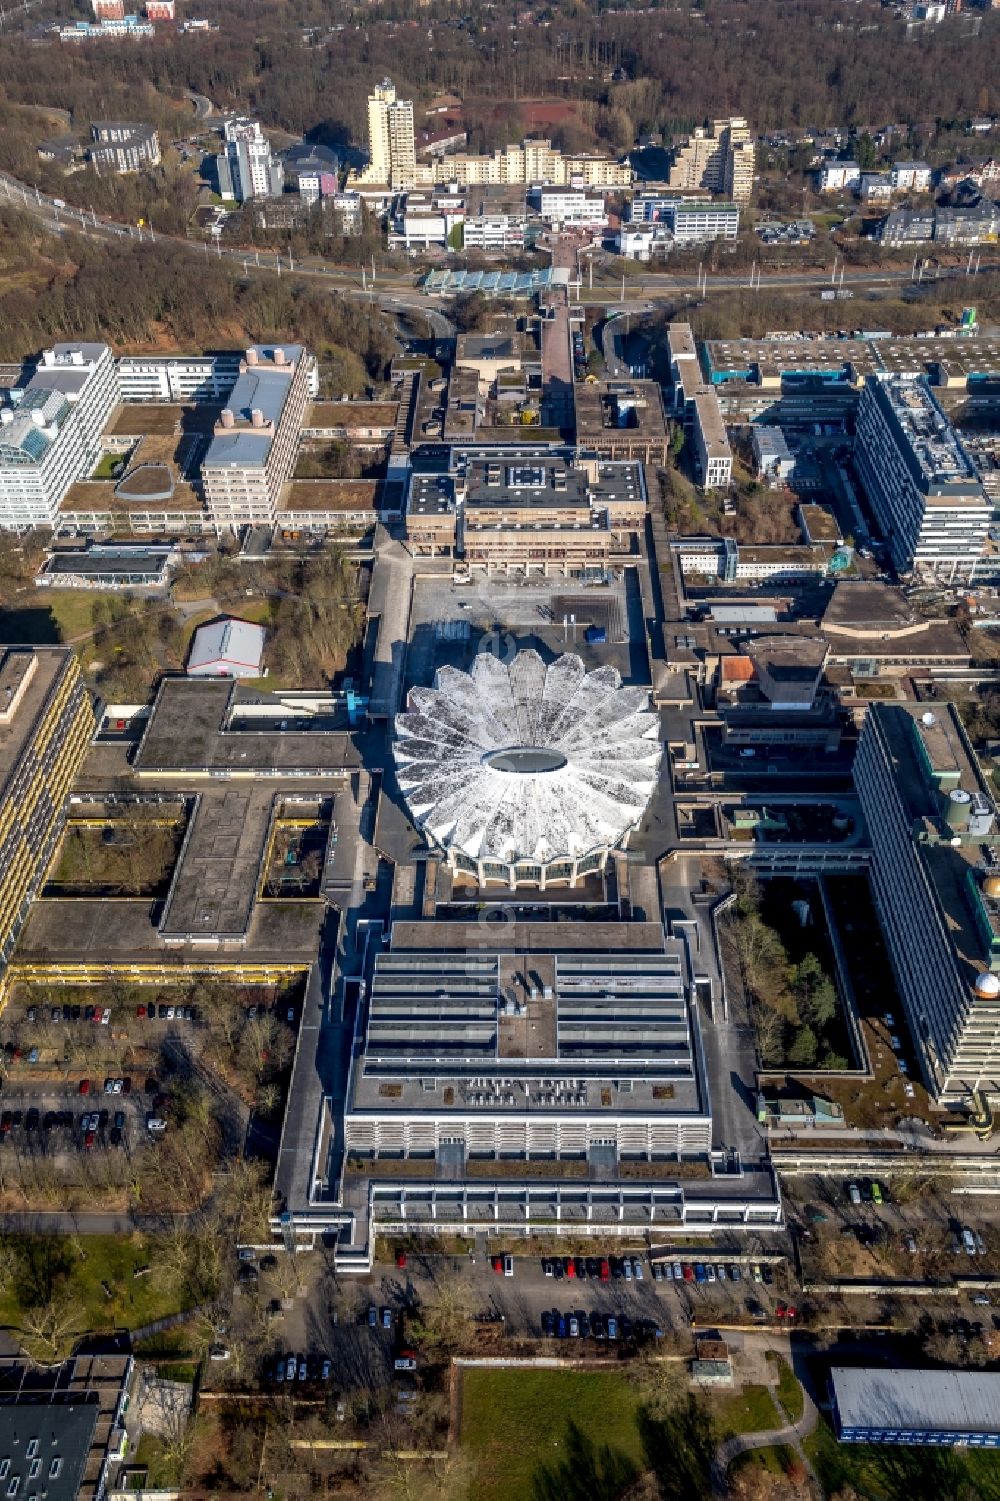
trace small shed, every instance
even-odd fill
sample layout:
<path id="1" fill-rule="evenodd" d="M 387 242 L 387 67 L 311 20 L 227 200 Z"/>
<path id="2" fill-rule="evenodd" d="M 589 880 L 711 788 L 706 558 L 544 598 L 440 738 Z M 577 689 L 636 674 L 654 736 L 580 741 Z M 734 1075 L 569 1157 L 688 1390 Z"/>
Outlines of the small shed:
<path id="1" fill-rule="evenodd" d="M 256 678 L 262 675 L 262 666 L 265 631 L 260 625 L 228 617 L 201 626 L 194 633 L 188 658 L 187 675 L 198 677 Z"/>

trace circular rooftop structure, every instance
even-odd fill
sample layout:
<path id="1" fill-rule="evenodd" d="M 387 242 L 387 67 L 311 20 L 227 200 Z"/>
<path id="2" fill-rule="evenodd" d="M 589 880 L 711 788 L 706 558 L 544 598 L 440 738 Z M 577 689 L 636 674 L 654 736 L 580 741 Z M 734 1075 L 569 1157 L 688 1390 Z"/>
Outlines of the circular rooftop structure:
<path id="1" fill-rule="evenodd" d="M 507 662 L 481 654 L 468 674 L 446 666 L 437 671 L 433 687 L 411 689 L 406 710 L 397 716 L 394 752 L 399 784 L 414 820 L 430 841 L 445 852 L 452 868 L 486 882 L 522 885 L 572 884 L 604 867 L 610 850 L 623 846 L 643 812 L 657 780 L 661 756 L 658 721 L 645 688 L 622 687 L 618 671 L 607 666 L 588 673 L 579 655 L 565 654 L 547 666 L 537 652 L 527 650 Z"/>

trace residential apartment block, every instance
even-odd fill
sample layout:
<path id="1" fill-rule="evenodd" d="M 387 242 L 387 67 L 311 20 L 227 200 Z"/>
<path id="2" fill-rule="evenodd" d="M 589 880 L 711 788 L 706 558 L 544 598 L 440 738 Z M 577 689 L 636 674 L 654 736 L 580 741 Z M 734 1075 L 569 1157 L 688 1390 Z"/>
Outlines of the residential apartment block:
<path id="1" fill-rule="evenodd" d="M 684 143 L 674 149 L 668 180 L 670 188 L 684 190 L 703 189 L 739 202 L 748 202 L 752 192 L 755 162 L 755 150 L 746 119 L 741 116 L 713 121 L 711 128 L 698 127 Z"/>
<path id="2" fill-rule="evenodd" d="M 223 198 L 230 197 L 241 203 L 253 198 L 281 195 L 283 184 L 283 167 L 281 161 L 272 155 L 270 143 L 264 134 L 259 122 L 246 118 L 234 118 L 226 121 L 224 127 L 225 154 L 218 162 L 220 193 Z"/>
<path id="3" fill-rule="evenodd" d="M 85 755 L 94 729 L 93 713 L 75 654 L 68 648 L 4 648 L 0 654 L 0 969 L 8 962 L 34 896 L 45 875 L 63 825 L 65 801 Z"/>
<path id="4" fill-rule="evenodd" d="M 150 126 L 136 122 L 104 121 L 91 124 L 92 145 L 89 152 L 89 160 L 98 173 L 124 174 L 137 171 L 146 166 L 156 166 L 161 159 L 157 131 Z"/>
<path id="5" fill-rule="evenodd" d="M 996 832 L 996 808 L 954 706 L 935 702 L 932 710 L 914 703 L 872 704 L 867 711 L 853 772 L 871 840 L 873 893 L 902 1002 L 927 1086 L 940 1101 L 968 1103 L 972 1089 L 995 1091 L 1000 1080 L 1000 838 Z"/>
<path id="6" fill-rule="evenodd" d="M 454 182 L 462 186 L 480 185 L 539 184 L 594 186 L 628 186 L 633 176 L 629 165 L 607 157 L 588 155 L 565 156 L 546 139 L 526 139 L 519 145 L 512 144 L 487 156 L 460 154 L 440 156 L 427 163 L 417 163 L 416 156 L 412 102 L 397 99 L 394 84 L 385 78 L 369 98 L 369 165 L 359 174 L 352 174 L 348 186 L 384 185 L 389 189 L 404 190 Z"/>
<path id="7" fill-rule="evenodd" d="M 855 464 L 898 572 L 927 571 L 949 577 L 972 577 L 982 553 L 992 512 L 972 460 L 925 379 L 911 375 L 877 374 L 867 379 L 858 404 L 855 439 Z"/>
<path id="8" fill-rule="evenodd" d="M 0 407 L 0 528 L 18 530 L 51 526 L 70 485 L 90 472 L 101 454 L 101 435 L 118 398 L 115 363 L 109 346 L 95 343 L 62 344 L 46 350 L 36 371 L 22 393 L 8 395 L 8 403 Z"/>
<path id="9" fill-rule="evenodd" d="M 236 382 L 218 421 L 201 469 L 206 504 L 216 528 L 274 523 L 282 487 L 294 466 L 304 412 L 309 398 L 317 394 L 318 383 L 314 358 L 300 346 L 257 346 L 248 349 Z"/>

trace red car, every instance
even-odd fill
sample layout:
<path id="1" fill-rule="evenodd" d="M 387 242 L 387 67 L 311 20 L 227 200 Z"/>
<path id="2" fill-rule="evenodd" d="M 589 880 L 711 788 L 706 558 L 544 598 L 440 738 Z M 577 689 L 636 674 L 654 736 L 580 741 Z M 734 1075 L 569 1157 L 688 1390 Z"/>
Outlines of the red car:
<path id="1" fill-rule="evenodd" d="M 776 1305 L 775 1312 L 776 1318 L 781 1319 L 785 1318 L 787 1313 L 786 1305 L 780 1302 Z"/>
<path id="2" fill-rule="evenodd" d="M 795 1306 L 789 1305 L 786 1311 L 786 1318 L 793 1321 L 797 1316 L 797 1309 Z"/>
<path id="3" fill-rule="evenodd" d="M 405 1251 L 399 1250 L 396 1254 L 395 1261 L 396 1267 L 400 1269 L 405 1269 L 407 1265 L 407 1256 Z"/>
<path id="4" fill-rule="evenodd" d="M 503 1275 L 503 1258 L 500 1256 L 494 1256 L 492 1259 L 492 1265 L 494 1272 Z"/>
<path id="5" fill-rule="evenodd" d="M 610 1264 L 608 1258 L 601 1258 L 599 1266 L 599 1280 L 606 1283 L 610 1278 Z"/>
<path id="6" fill-rule="evenodd" d="M 144 1019 L 146 1016 L 146 1007 L 143 1003 L 136 1006 L 136 1017 Z"/>
<path id="7" fill-rule="evenodd" d="M 84 1147 L 88 1149 L 93 1148 L 95 1141 L 95 1132 L 92 1130 L 88 1130 L 85 1135 L 84 1140 Z"/>
<path id="8" fill-rule="evenodd" d="M 565 1263 L 565 1270 L 567 1278 L 571 1279 L 575 1279 L 577 1274 L 575 1262 L 573 1258 L 566 1258 Z"/>
<path id="9" fill-rule="evenodd" d="M 90 1091 L 90 1083 L 89 1079 L 82 1079 L 79 1084 L 79 1093 L 82 1097 L 88 1095 Z"/>
<path id="10" fill-rule="evenodd" d="M 683 1273 L 683 1277 L 686 1282 L 690 1282 L 694 1280 L 694 1274 L 693 1267 L 689 1264 L 684 1264 L 682 1268 Z"/>

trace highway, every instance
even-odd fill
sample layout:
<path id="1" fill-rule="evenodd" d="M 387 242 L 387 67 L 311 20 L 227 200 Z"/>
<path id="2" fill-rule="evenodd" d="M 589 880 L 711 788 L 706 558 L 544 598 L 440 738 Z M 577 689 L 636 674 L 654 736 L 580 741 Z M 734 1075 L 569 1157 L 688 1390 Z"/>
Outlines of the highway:
<path id="1" fill-rule="evenodd" d="M 153 227 L 140 228 L 99 217 L 94 212 L 66 205 L 5 173 L 0 173 L 0 198 L 32 214 L 54 233 L 63 233 L 67 228 L 93 239 L 105 241 L 126 238 L 168 241 L 195 256 L 212 254 L 243 267 L 245 274 L 293 274 L 321 282 L 344 295 L 380 303 L 404 300 L 398 294 L 414 295 L 421 272 L 381 271 L 374 289 L 359 268 L 334 267 L 315 257 L 299 259 L 274 253 L 216 246 L 156 232 Z M 653 301 L 733 292 L 741 289 L 749 293 L 747 272 L 709 275 L 699 284 L 697 273 L 647 272 L 630 285 L 626 278 L 623 299 L 620 285 L 583 290 L 582 301 L 606 305 L 613 311 L 648 311 Z M 894 270 L 882 268 L 844 270 L 842 284 L 854 290 L 902 287 L 913 281 L 910 266 Z M 806 272 L 776 272 L 761 278 L 762 289 L 815 291 L 831 285 L 828 271 L 821 270 Z M 937 279 L 966 279 L 964 266 L 937 269 Z M 435 304 L 421 300 L 409 305 L 427 313 Z M 980 273 L 1000 269 L 1000 261 L 980 265 Z M 199 96 L 201 108 L 211 102 Z"/>

